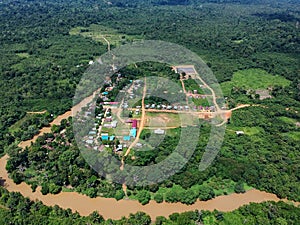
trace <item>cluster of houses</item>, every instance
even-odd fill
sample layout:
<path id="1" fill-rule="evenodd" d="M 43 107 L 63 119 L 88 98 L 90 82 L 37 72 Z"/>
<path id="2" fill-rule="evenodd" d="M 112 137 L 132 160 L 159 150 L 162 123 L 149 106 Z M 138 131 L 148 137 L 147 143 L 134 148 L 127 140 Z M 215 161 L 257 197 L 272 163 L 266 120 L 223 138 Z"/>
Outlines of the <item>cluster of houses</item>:
<path id="1" fill-rule="evenodd" d="M 103 127 L 110 128 L 116 128 L 118 123 L 118 121 L 114 120 L 112 120 L 112 116 L 106 116 L 108 117 L 104 118 L 104 122 Z"/>
<path id="2" fill-rule="evenodd" d="M 54 147 L 52 145 L 53 142 L 57 142 L 55 143 L 58 144 L 65 146 L 71 146 L 71 144 L 66 138 L 66 137 L 65 133 L 66 129 L 63 129 L 63 130 L 59 132 L 61 133 L 53 133 L 53 137 L 49 137 L 45 140 L 45 144 L 41 146 L 44 148 L 50 150 L 54 150 Z M 59 138 L 56 137 L 61 137 Z"/>
<path id="3" fill-rule="evenodd" d="M 135 98 L 135 93 L 140 87 L 141 89 L 142 83 L 142 81 L 140 80 L 135 80 L 133 83 L 132 87 L 133 88 L 128 90 L 129 98 L 131 99 Z"/>
<path id="4" fill-rule="evenodd" d="M 194 106 L 191 108 L 190 106 L 184 105 L 186 106 L 172 105 L 167 105 L 161 104 L 163 105 L 157 104 L 159 105 L 153 104 L 148 104 L 144 106 L 146 107 L 144 108 L 148 109 L 152 109 L 173 110 L 178 110 L 180 111 L 193 109 L 192 110 L 206 111 L 211 112 L 215 111 L 215 106 Z M 136 111 L 136 113 L 139 112 L 139 108 L 137 108 Z"/>
<path id="5" fill-rule="evenodd" d="M 113 119 L 111 112 L 111 108 L 117 107 L 119 104 L 119 102 L 111 102 L 108 97 L 109 93 L 113 88 L 112 84 L 104 90 L 99 96 L 104 101 L 100 103 L 106 111 L 101 111 L 103 112 L 97 114 L 95 118 L 96 118 L 96 122 L 94 127 L 90 130 L 88 135 L 85 139 L 86 145 L 89 146 L 100 141 L 100 147 L 93 147 L 97 150 L 104 149 L 104 145 L 116 140 L 116 137 L 123 143 L 117 142 L 113 142 L 117 144 L 113 148 L 116 152 L 120 151 L 127 146 L 127 142 L 131 141 L 131 140 L 136 138 L 137 132 L 137 127 L 138 123 L 136 119 L 126 121 L 126 123 L 130 124 L 130 128 L 127 134 L 120 137 L 117 137 L 114 135 L 110 135 L 107 131 L 105 132 L 103 128 L 114 129 L 118 127 L 118 121 Z M 129 97 L 134 99 L 134 93 L 141 85 L 141 81 L 137 80 L 138 81 L 134 81 L 132 88 L 129 92 Z M 123 108 L 127 108 L 129 103 L 125 100 L 122 105 Z M 136 109 L 136 114 L 139 114 L 141 106 Z M 90 116 L 91 114 L 89 109 L 85 116 Z M 121 79 L 121 76 L 119 74 L 118 79 Z M 97 126 L 99 128 L 97 131 Z"/>

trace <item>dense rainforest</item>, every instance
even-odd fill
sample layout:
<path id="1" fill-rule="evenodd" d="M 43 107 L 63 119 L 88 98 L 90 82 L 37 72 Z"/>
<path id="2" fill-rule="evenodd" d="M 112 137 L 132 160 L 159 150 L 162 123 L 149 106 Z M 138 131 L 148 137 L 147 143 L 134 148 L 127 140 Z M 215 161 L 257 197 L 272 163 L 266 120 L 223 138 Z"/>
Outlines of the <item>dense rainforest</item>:
<path id="1" fill-rule="evenodd" d="M 76 85 L 88 65 L 88 61 L 105 52 L 106 46 L 87 37 L 69 35 L 70 28 L 81 26 L 88 26 L 95 23 L 113 28 L 119 32 L 131 35 L 140 35 L 146 39 L 158 39 L 178 43 L 199 54 L 211 68 L 220 82 L 230 80 L 234 71 L 249 68 L 261 68 L 273 74 L 278 74 L 292 80 L 294 84 L 299 83 L 297 75 L 299 70 L 299 31 L 297 23 L 298 17 L 297 4 L 293 7 L 272 6 L 256 4 L 252 5 L 229 4 L 197 4 L 181 6 L 126 7 L 115 7 L 98 1 L 70 2 L 62 2 L 48 1 L 37 4 L 33 1 L 10 1 L 1 3 L 0 21 L 1 25 L 1 81 L 1 136 L 1 149 L 15 140 L 14 135 L 7 131 L 9 127 L 24 116 L 26 111 L 32 111 L 47 110 L 55 116 L 70 108 Z"/>
<path id="2" fill-rule="evenodd" d="M 103 43 L 86 36 L 69 34 L 72 28 L 85 27 L 96 24 L 111 28 L 121 35 L 139 36 L 145 39 L 169 41 L 182 45 L 198 54 L 212 70 L 220 83 L 232 82 L 234 73 L 254 68 L 263 70 L 273 75 L 278 75 L 291 82 L 287 87 L 277 86 L 271 90 L 272 99 L 259 100 L 244 86 L 231 88 L 226 95 L 229 105 L 235 106 L 240 103 L 260 104 L 265 107 L 253 107 L 234 112 L 226 133 L 224 143 L 220 153 L 212 167 L 200 174 L 197 166 L 203 152 L 203 145 L 199 139 L 199 145 L 190 162 L 178 173 L 162 184 L 145 187 L 129 187 L 132 198 L 147 203 L 151 198 L 158 201 L 193 203 L 197 199 L 206 200 L 215 196 L 232 192 L 244 192 L 247 185 L 274 193 L 281 197 L 299 201 L 300 196 L 299 129 L 295 124 L 299 121 L 300 79 L 300 59 L 299 2 L 267 0 L 263 1 L 235 0 L 222 1 L 216 0 L 164 0 L 134 1 L 118 0 L 109 2 L 92 0 L 78 1 L 32 1 L 28 0 L 16 1 L 0 1 L 0 94 L 0 154 L 9 153 L 11 157 L 7 168 L 15 182 L 28 181 L 34 190 L 38 184 L 42 186 L 44 193 L 57 193 L 70 183 L 78 191 L 94 197 L 101 193 L 108 197 L 123 198 L 124 194 L 120 185 L 113 184 L 100 177 L 85 163 L 76 146 L 71 147 L 61 143 L 73 142 L 71 119 L 52 129 L 53 133 L 42 138 L 30 148 L 22 151 L 16 147 L 18 142 L 29 139 L 58 115 L 70 109 L 76 86 L 91 61 L 107 51 L 107 46 Z M 298 209 L 283 203 L 262 203 L 243 207 L 231 213 L 209 212 L 193 212 L 180 215 L 172 215 L 170 219 L 158 218 L 156 224 L 195 224 L 195 221 L 210 224 L 231 224 L 235 221 L 250 220 L 249 224 L 296 224 L 299 219 Z M 53 219 L 53 224 L 63 224 L 101 223 L 106 224 L 97 213 L 85 218 L 57 208 L 52 209 L 37 203 L 33 203 L 15 193 L 9 194 L 1 187 L 1 219 L 6 222 L 12 220 L 17 224 L 26 219 L 28 224 L 38 224 Z M 136 153 L 137 160 L 133 162 L 127 158 L 127 163 L 146 165 L 158 162 L 172 152 L 172 147 L 176 141 L 176 136 L 170 136 L 157 150 L 149 153 Z M 137 214 L 108 224 L 142 224 L 136 222 L 143 218 L 144 224 L 149 224 L 149 216 L 142 214 Z M 49 150 L 42 147 L 46 140 L 66 128 L 68 132 L 64 137 L 57 137 L 54 144 L 55 151 L 45 157 Z M 236 137 L 234 131 L 244 129 L 247 135 Z M 31 213 L 35 208 L 42 212 L 40 216 Z M 45 111 L 45 114 L 30 114 L 31 111 Z M 203 124 L 203 129 L 209 131 L 209 127 Z M 46 183 L 44 173 L 48 175 Z"/>

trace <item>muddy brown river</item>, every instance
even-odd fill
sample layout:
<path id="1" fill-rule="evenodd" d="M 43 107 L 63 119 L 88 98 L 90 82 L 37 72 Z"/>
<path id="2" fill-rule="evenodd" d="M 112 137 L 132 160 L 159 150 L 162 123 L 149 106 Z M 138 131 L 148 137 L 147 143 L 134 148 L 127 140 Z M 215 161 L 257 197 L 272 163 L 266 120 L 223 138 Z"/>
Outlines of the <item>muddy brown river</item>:
<path id="1" fill-rule="evenodd" d="M 70 208 L 73 212 L 77 211 L 81 215 L 87 215 L 96 210 L 106 219 L 110 218 L 115 219 L 119 219 L 123 216 L 127 216 L 131 213 L 135 213 L 139 211 L 142 211 L 150 215 L 153 220 L 158 216 L 164 216 L 166 217 L 175 212 L 182 212 L 194 210 L 212 210 L 216 209 L 224 212 L 231 211 L 251 202 L 255 202 L 257 203 L 265 201 L 281 201 L 276 195 L 262 191 L 253 189 L 243 194 L 232 194 L 225 196 L 220 196 L 208 201 L 198 201 L 192 205 L 185 205 L 181 203 L 157 203 L 154 201 L 149 201 L 151 202 L 143 207 L 138 201 L 130 200 L 123 200 L 117 201 L 112 198 L 105 198 L 101 197 L 93 198 L 74 192 L 64 192 L 54 195 L 52 194 L 42 195 L 40 191 L 40 187 L 33 193 L 30 186 L 23 182 L 17 186 L 8 176 L 5 167 L 8 156 L 6 155 L 0 159 L 0 176 L 5 180 L 6 190 L 11 191 L 20 192 L 23 196 L 28 197 L 32 200 L 41 200 L 45 205 L 52 206 L 57 205 L 65 209 Z"/>

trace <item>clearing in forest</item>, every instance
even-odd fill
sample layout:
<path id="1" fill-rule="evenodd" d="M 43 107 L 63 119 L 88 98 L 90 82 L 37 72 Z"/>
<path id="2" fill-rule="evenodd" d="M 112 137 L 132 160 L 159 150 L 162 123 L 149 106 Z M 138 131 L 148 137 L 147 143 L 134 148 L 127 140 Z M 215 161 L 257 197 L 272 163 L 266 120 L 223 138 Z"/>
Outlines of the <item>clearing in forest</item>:
<path id="1" fill-rule="evenodd" d="M 290 83 L 290 81 L 281 76 L 277 75 L 273 75 L 261 69 L 248 69 L 246 70 L 241 70 L 234 73 L 232 78 L 231 81 L 221 83 L 221 87 L 225 96 L 229 95 L 233 87 L 242 88 L 246 90 L 252 89 L 250 90 L 266 89 L 270 87 L 274 87 L 275 85 L 280 86 L 288 86 Z"/>
<path id="2" fill-rule="evenodd" d="M 76 27 L 71 29 L 69 33 L 71 34 L 69 35 L 81 35 L 85 37 L 89 37 L 96 41 L 103 43 L 105 46 L 107 43 L 107 41 L 112 45 L 116 46 L 137 40 L 141 40 L 142 38 L 141 36 L 137 35 L 128 35 L 121 33 L 120 33 L 116 30 L 112 28 L 110 28 L 97 24 L 92 24 L 88 27 Z"/>

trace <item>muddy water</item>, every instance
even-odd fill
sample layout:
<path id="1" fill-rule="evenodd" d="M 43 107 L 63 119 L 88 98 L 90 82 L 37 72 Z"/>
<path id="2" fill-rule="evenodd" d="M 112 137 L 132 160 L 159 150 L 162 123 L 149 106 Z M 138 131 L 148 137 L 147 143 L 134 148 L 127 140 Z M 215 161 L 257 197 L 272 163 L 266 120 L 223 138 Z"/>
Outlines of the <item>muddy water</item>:
<path id="1" fill-rule="evenodd" d="M 138 211 L 142 211 L 150 215 L 153 220 L 158 216 L 164 216 L 166 217 L 175 212 L 183 212 L 197 209 L 200 210 L 212 210 L 216 209 L 224 212 L 231 211 L 251 202 L 260 202 L 272 200 L 273 201 L 278 201 L 280 200 L 276 195 L 253 189 L 243 194 L 233 194 L 225 196 L 220 196 L 208 201 L 198 201 L 194 204 L 189 206 L 179 203 L 163 203 L 159 204 L 152 200 L 148 205 L 143 206 L 136 201 L 130 200 L 123 200 L 117 201 L 112 198 L 103 198 L 101 197 L 93 198 L 74 192 L 63 192 L 56 195 L 49 194 L 47 195 L 42 195 L 39 187 L 35 193 L 32 192 L 30 186 L 24 183 L 17 185 L 10 179 L 8 177 L 5 167 L 8 156 L 7 155 L 0 159 L 0 176 L 5 180 L 5 184 L 8 191 L 13 191 L 20 192 L 23 196 L 28 197 L 32 200 L 41 200 L 45 205 L 52 206 L 57 205 L 63 208 L 69 208 L 81 214 L 79 215 L 87 215 L 96 210 L 105 218 L 119 219 L 123 216 L 127 216 L 131 213 L 135 213 Z"/>

